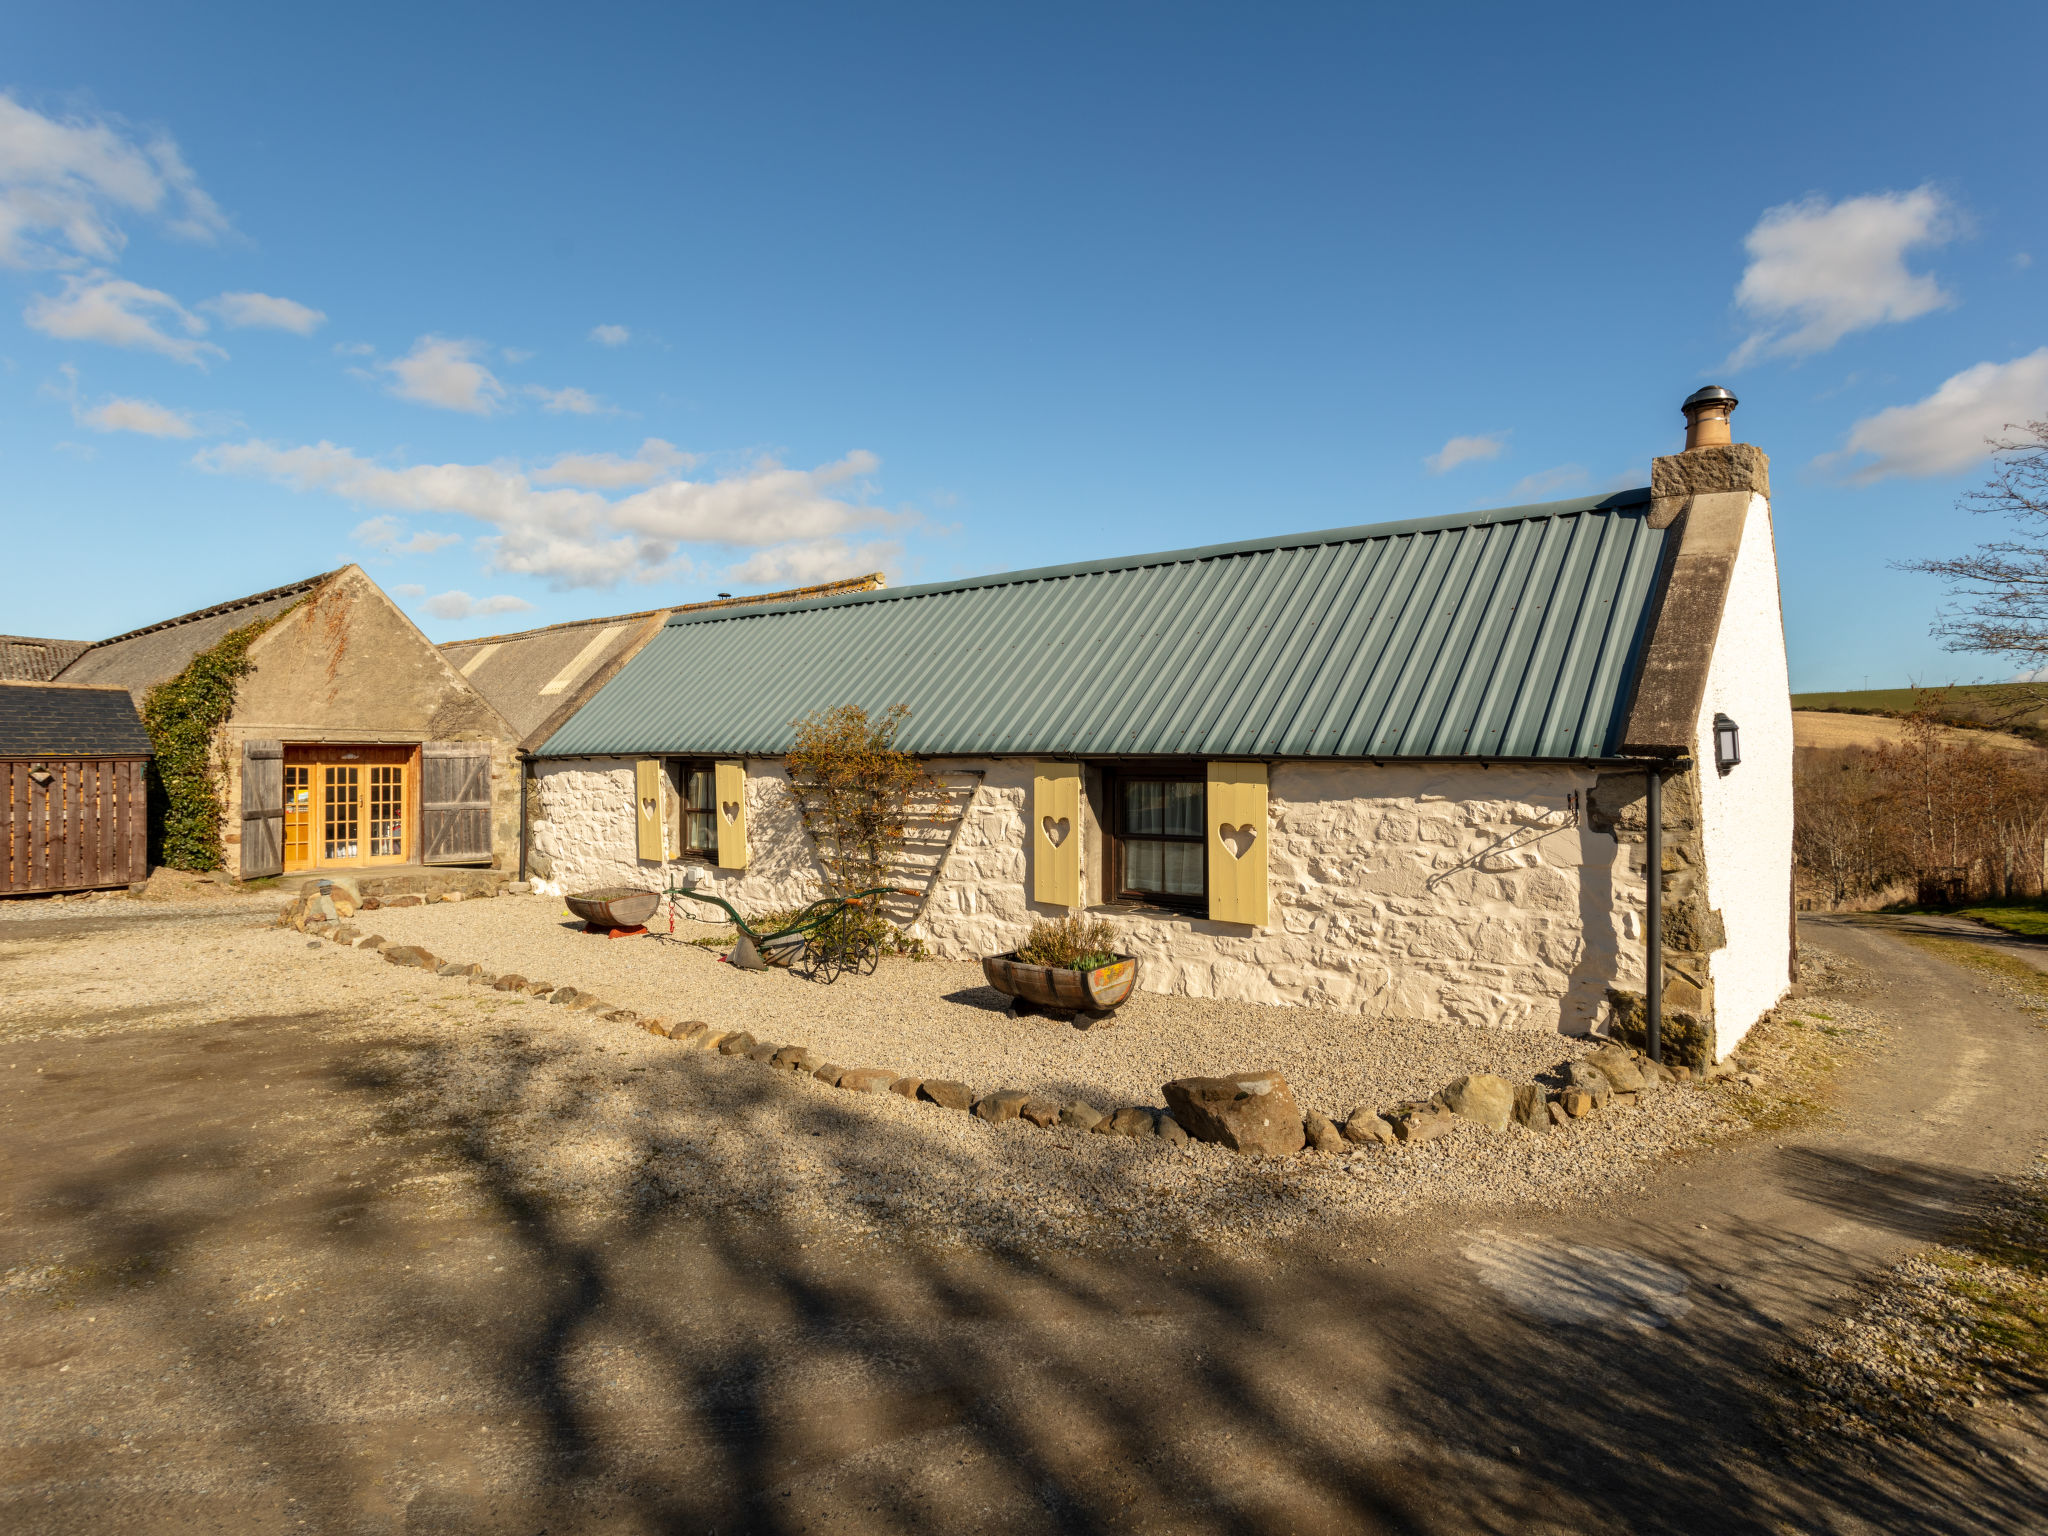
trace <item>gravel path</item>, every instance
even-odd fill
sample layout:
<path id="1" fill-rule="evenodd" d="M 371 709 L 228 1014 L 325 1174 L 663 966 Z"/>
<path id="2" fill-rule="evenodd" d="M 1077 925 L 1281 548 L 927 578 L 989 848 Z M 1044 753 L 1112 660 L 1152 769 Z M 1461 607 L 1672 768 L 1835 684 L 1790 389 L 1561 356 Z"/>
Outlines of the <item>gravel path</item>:
<path id="1" fill-rule="evenodd" d="M 878 1236 L 1031 1246 L 1195 1239 L 1237 1247 L 1424 1209 L 1554 1208 L 1637 1186 L 1660 1157 L 1738 1125 L 1727 1091 L 1672 1090 L 1543 1136 L 1465 1127 L 1428 1144 L 1280 1161 L 1011 1123 L 999 1126 L 892 1095 L 853 1095 L 740 1060 L 693 1052 L 632 1027 L 439 977 L 262 923 L 272 910 L 195 911 L 178 924 L 137 903 L 83 933 L 25 921 L 0 932 L 0 990 L 11 999 L 0 1041 L 255 1020 L 355 1042 L 374 1065 L 359 1110 L 405 1130 L 456 1133 L 453 1150 L 423 1162 L 418 1175 L 434 1198 L 465 1201 L 508 1186 L 566 1212 L 614 1213 L 653 1202 L 774 1220 L 794 1232 L 856 1240 Z M 509 898 L 367 913 L 389 939 L 597 990 L 621 1006 L 686 1014 L 929 1076 L 951 1072 L 985 1090 L 1004 1082 L 1083 1092 L 1098 1102 L 1157 1102 L 1157 1084 L 1173 1074 L 1271 1063 L 1285 1068 L 1314 1106 L 1427 1091 L 1458 1071 L 1490 1068 L 1520 1074 L 1556 1062 L 1565 1042 L 1551 1037 L 1380 1025 L 1323 1013 L 1144 997 L 1112 1028 L 1086 1031 L 993 1013 L 970 966 L 901 962 L 827 990 L 787 976 L 734 973 L 694 946 L 599 939 L 563 929 L 554 902 Z"/>
<path id="2" fill-rule="evenodd" d="M 983 1092 L 1011 1086 L 1111 1109 L 1125 1104 L 1163 1105 L 1160 1085 L 1177 1077 L 1275 1069 L 1285 1072 L 1300 1105 L 1340 1118 L 1361 1102 L 1382 1105 L 1431 1094 L 1460 1074 L 1489 1070 L 1519 1082 L 1584 1052 L 1586 1043 L 1545 1032 L 1365 1018 L 1353 1013 L 1135 994 L 1109 1024 L 1086 1029 L 1047 1016 L 1014 1017 L 974 963 L 885 959 L 872 977 L 847 976 L 825 987 L 783 971 L 741 972 L 720 961 L 716 951 L 658 936 L 617 941 L 590 934 L 553 899 L 505 899 L 371 911 L 356 918 L 356 926 L 440 956 L 595 993 L 621 1007 L 671 1021 L 692 1018 L 780 1043 L 803 1044 L 842 1066 L 882 1066 L 921 1077 L 958 1079 Z M 731 934 L 730 927 L 679 923 L 676 939 Z"/>

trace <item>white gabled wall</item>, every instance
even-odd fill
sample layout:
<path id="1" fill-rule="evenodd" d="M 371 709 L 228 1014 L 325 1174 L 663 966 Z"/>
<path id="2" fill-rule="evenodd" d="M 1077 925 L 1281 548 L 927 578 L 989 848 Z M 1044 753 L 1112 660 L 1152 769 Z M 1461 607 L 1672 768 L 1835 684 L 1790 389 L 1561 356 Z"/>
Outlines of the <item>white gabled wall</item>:
<path id="1" fill-rule="evenodd" d="M 1710 957 L 1717 1028 L 1716 1056 L 1726 1055 L 1790 985 L 1793 743 L 1787 660 L 1769 501 L 1754 495 L 1745 520 L 1695 731 L 1708 904 L 1721 913 L 1728 943 Z M 1717 713 L 1729 716 L 1739 727 L 1742 762 L 1724 776 L 1715 768 L 1714 720 Z"/>

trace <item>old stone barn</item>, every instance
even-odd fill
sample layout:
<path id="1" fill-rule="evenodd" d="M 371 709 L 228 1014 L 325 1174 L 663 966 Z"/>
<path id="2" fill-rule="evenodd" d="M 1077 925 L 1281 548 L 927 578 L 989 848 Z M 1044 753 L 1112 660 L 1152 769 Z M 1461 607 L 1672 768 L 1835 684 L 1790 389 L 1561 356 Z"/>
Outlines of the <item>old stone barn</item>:
<path id="1" fill-rule="evenodd" d="M 821 891 L 822 867 L 791 800 L 783 761 L 796 719 L 840 704 L 910 707 L 900 738 L 947 787 L 907 872 L 918 897 L 896 915 L 940 954 L 966 958 L 1012 949 L 1035 918 L 1084 907 L 1113 917 L 1150 990 L 1582 1033 L 1633 1009 L 1645 988 L 1647 780 L 1661 787 L 1665 1029 L 1683 1055 L 1723 1054 L 1782 994 L 1791 976 L 1791 728 L 1765 455 L 1726 441 L 1726 409 L 1694 411 L 1696 447 L 1654 462 L 1650 487 L 1620 495 L 1311 533 L 728 612 L 676 614 L 593 700 L 541 745 L 535 849 L 563 888 L 656 883 L 686 868 L 745 911 L 793 906 Z"/>

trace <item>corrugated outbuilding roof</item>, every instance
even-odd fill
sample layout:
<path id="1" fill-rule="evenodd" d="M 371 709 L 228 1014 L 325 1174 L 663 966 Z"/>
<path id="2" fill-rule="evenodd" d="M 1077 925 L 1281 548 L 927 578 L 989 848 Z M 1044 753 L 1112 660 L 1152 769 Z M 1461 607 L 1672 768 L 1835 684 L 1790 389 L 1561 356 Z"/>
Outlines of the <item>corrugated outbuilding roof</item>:
<path id="1" fill-rule="evenodd" d="M 77 686 L 45 682 L 0 682 L 0 757 L 27 759 L 88 757 L 147 758 L 153 749 L 128 691 L 116 686 Z"/>
<path id="2" fill-rule="evenodd" d="M 516 729 L 522 745 L 532 747 L 544 740 L 648 641 L 673 614 L 790 602 L 879 588 L 884 580 L 879 572 L 801 589 L 562 623 L 528 631 L 447 643 L 439 647 L 446 658 Z"/>
<path id="3" fill-rule="evenodd" d="M 875 713 L 901 701 L 912 710 L 898 743 L 925 755 L 1593 758 L 1618 748 L 1666 535 L 1648 524 L 1648 490 L 1611 496 L 1336 530 L 855 595 L 729 615 L 678 616 L 540 749 L 545 756 L 780 754 L 790 747 L 792 720 L 849 702 Z"/>

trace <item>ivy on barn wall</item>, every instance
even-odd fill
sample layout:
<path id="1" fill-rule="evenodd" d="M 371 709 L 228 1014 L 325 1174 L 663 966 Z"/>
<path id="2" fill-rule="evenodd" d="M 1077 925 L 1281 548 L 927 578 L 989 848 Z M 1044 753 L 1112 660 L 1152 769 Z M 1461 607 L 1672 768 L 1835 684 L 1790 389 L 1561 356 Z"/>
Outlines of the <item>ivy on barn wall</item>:
<path id="1" fill-rule="evenodd" d="M 219 754 L 219 735 L 233 711 L 238 681 L 252 669 L 246 654 L 252 642 L 292 609 L 288 609 L 232 631 L 209 649 L 193 657 L 181 673 L 147 691 L 142 720 L 152 742 L 153 811 L 160 816 L 160 862 L 172 868 L 200 872 L 222 869 L 226 861 L 222 836 L 227 765 Z"/>

